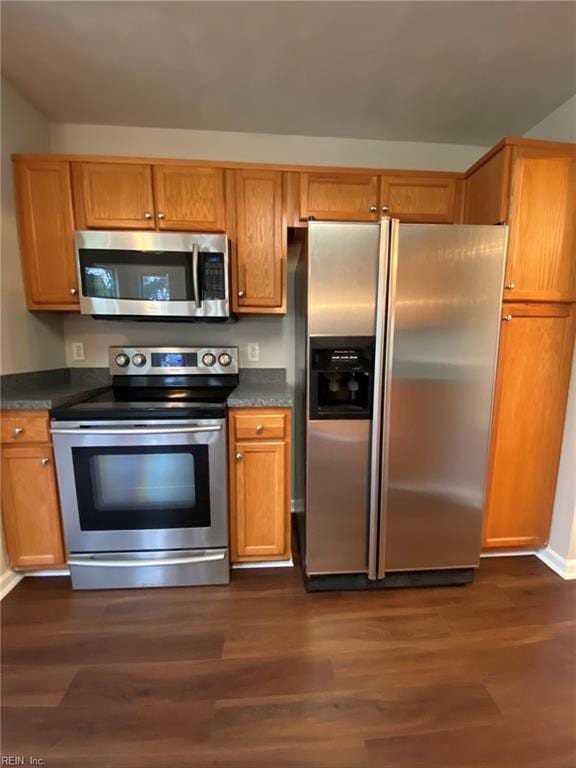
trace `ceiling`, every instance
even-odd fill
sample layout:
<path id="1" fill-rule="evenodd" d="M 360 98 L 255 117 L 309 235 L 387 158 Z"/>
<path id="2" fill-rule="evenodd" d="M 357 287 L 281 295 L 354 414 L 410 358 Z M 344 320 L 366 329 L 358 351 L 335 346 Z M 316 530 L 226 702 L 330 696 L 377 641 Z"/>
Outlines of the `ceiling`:
<path id="1" fill-rule="evenodd" d="M 109 124 L 489 145 L 504 135 L 523 134 L 576 92 L 576 3 L 568 2 L 99 2 L 2 2 L 3 74 L 54 122 Z"/>

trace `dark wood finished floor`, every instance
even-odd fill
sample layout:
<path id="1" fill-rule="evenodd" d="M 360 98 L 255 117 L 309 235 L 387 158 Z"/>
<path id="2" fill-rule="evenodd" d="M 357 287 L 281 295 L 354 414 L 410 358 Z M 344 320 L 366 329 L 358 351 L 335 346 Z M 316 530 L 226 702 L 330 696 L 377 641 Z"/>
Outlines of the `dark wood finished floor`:
<path id="1" fill-rule="evenodd" d="M 2 603 L 3 754 L 43 757 L 46 768 L 149 768 L 574 768 L 576 764 L 576 583 L 564 582 L 533 557 L 484 559 L 474 584 L 468 587 L 306 595 L 298 569 L 234 571 L 231 587 L 72 593 L 67 578 L 26 578 Z"/>

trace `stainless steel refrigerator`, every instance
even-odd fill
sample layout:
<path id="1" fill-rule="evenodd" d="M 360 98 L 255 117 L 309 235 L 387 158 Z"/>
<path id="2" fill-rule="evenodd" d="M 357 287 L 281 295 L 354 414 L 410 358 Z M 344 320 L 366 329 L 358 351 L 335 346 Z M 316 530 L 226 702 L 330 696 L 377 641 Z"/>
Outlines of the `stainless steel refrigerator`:
<path id="1" fill-rule="evenodd" d="M 303 510 L 297 518 L 308 589 L 367 587 L 420 583 L 459 583 L 469 581 L 479 560 L 507 234 L 506 226 L 431 225 L 403 224 L 384 218 L 379 224 L 309 222 L 308 237 L 297 268 L 297 374 L 302 441 Z"/>

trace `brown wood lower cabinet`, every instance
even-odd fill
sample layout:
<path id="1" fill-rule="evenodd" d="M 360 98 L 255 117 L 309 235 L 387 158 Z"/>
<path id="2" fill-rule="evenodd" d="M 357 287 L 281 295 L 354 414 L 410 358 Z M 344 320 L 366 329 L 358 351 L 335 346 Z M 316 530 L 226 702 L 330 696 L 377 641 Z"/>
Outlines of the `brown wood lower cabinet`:
<path id="1" fill-rule="evenodd" d="M 2 444 L 2 515 L 7 552 L 11 566 L 19 570 L 64 566 L 66 561 L 62 533 L 55 470 L 51 445 L 47 443 L 23 443 L 17 444 Z M 9 420 L 16 412 L 8 414 Z M 48 417 L 46 413 L 45 418 L 47 425 Z M 25 433 L 21 434 L 25 441 Z"/>
<path id="2" fill-rule="evenodd" d="M 229 412 L 230 520 L 231 556 L 232 562 L 277 560 L 289 559 L 290 552 L 290 409 L 234 409 Z"/>
<path id="3" fill-rule="evenodd" d="M 494 417 L 492 433 L 491 464 L 487 495 L 484 541 L 485 548 L 532 548 L 544 546 L 548 540 L 561 446 L 574 340 L 574 311 L 570 305 L 535 303 L 531 304 L 509 303 L 503 305 L 503 320 L 500 344 Z"/>

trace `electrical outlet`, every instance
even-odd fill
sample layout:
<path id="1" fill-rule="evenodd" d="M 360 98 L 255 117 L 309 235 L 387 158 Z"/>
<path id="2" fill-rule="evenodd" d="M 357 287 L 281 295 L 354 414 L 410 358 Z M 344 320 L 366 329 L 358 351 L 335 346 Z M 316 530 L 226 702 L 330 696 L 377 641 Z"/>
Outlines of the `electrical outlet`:
<path id="1" fill-rule="evenodd" d="M 247 346 L 247 356 L 249 362 L 259 362 L 260 358 L 259 351 L 259 343 L 249 343 Z"/>
<path id="2" fill-rule="evenodd" d="M 72 342 L 72 356 L 74 360 L 79 361 L 84 361 L 85 359 L 84 342 Z"/>

